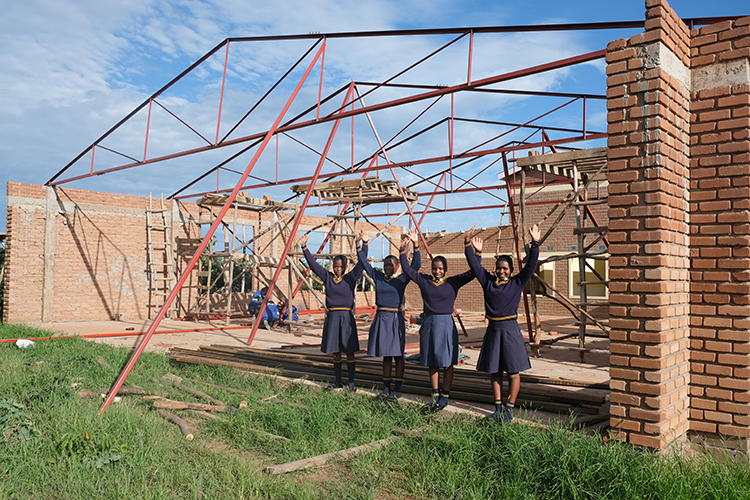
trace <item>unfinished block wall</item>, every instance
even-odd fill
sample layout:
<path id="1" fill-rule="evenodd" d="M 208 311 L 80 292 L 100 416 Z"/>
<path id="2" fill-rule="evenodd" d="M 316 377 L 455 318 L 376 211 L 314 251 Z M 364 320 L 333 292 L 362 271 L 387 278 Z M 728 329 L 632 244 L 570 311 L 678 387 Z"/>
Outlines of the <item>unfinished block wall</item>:
<path id="1" fill-rule="evenodd" d="M 609 43 L 607 52 L 610 252 L 610 304 L 611 426 L 621 440 L 660 449 L 686 436 L 689 430 L 749 437 L 748 412 L 748 316 L 750 269 L 748 232 L 748 168 L 747 118 L 749 17 L 690 31 L 664 0 L 647 0 L 645 33 Z"/>
<path id="2" fill-rule="evenodd" d="M 147 272 L 146 211 L 150 198 L 65 188 L 50 188 L 38 185 L 9 182 L 7 186 L 8 200 L 4 322 L 37 324 L 49 322 L 146 319 L 154 316 L 153 298 L 150 294 Z M 199 224 L 201 210 L 195 203 L 165 201 L 168 224 L 172 225 L 179 277 L 202 240 Z M 178 316 L 191 312 L 199 296 L 197 270 L 194 270 L 178 296 Z M 237 224 L 251 226 L 251 230 L 269 227 L 275 214 L 238 210 Z M 259 238 L 255 248 L 261 248 L 263 255 L 279 258 L 284 246 L 284 239 L 271 243 L 271 232 Z M 311 292 L 302 292 L 293 303 L 299 310 L 320 308 Z M 232 312 L 245 312 L 253 289 L 244 294 L 232 293 Z M 331 221 L 325 218 L 304 216 L 300 230 L 307 230 Z M 211 311 L 222 310 L 226 307 L 226 294 L 211 294 Z M 374 292 L 358 292 L 357 306 L 374 306 Z M 289 292 L 288 271 L 283 271 L 278 284 L 284 294 Z M 399 241 L 402 228 L 394 225 L 386 231 L 392 241 Z M 368 224 L 366 228 L 373 235 L 384 226 Z M 269 280 L 275 269 L 266 267 L 262 270 Z M 233 210 L 227 220 L 231 228 L 235 223 Z M 225 242 L 216 242 L 215 251 L 221 251 Z M 155 198 L 153 208 L 159 208 L 160 201 Z M 202 223 L 214 221 L 206 216 Z M 254 286 L 263 283 L 255 278 Z"/>
<path id="3" fill-rule="evenodd" d="M 8 201 L 7 216 L 8 241 L 6 266 L 4 321 L 11 323 L 30 323 L 127 319 L 149 318 L 149 297 L 146 260 L 146 225 L 145 210 L 148 205 L 148 198 L 64 188 L 55 189 L 37 185 L 9 182 L 7 186 Z M 191 246 L 198 235 L 198 227 L 192 222 L 196 206 L 181 205 L 182 222 L 175 236 L 182 250 Z M 192 255 L 179 251 L 178 268 L 183 267 Z M 197 283 L 192 279 L 187 284 L 185 299 L 191 296 L 191 288 Z"/>

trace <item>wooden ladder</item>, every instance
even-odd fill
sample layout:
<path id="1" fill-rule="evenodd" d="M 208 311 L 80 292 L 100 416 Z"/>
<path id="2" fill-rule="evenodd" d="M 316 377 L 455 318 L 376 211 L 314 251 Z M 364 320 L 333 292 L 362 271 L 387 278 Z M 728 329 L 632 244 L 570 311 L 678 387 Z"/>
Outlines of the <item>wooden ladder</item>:
<path id="1" fill-rule="evenodd" d="M 154 209 L 152 196 L 149 192 L 149 205 L 146 211 L 147 233 L 147 268 L 149 299 L 149 317 L 153 318 L 165 303 L 167 297 L 173 288 L 176 282 L 174 270 L 175 265 L 173 256 L 171 227 L 168 222 L 167 213 L 162 195 L 158 209 Z M 167 312 L 167 317 L 174 319 L 177 315 L 177 308 L 174 300 Z"/>

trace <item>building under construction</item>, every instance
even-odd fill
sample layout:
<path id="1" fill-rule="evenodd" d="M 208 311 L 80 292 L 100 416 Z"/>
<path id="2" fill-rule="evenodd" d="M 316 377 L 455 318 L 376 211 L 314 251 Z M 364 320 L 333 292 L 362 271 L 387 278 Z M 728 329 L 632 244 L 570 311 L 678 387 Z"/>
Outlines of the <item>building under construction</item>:
<path id="1" fill-rule="evenodd" d="M 465 270 L 462 233 L 439 230 L 440 217 L 460 215 L 464 231 L 478 222 L 485 242 L 485 267 L 493 267 L 494 255 L 512 254 L 519 269 L 528 242 L 527 227 L 538 222 L 542 231 L 540 267 L 519 308 L 519 322 L 526 326 L 530 351 L 538 354 L 556 342 L 543 339 L 546 318 L 568 316 L 576 328 L 576 345 L 566 347 L 584 358 L 590 338 L 608 339 L 610 428 L 624 442 L 661 449 L 689 435 L 736 438 L 742 447 L 750 435 L 750 81 L 750 17 L 682 19 L 662 0 L 647 0 L 645 20 L 613 23 L 318 34 L 226 39 L 91 144 L 42 186 L 9 182 L 3 321 L 28 323 L 149 318 L 154 321 L 119 381 L 120 385 L 162 318 L 230 319 L 244 316 L 253 291 L 268 286 L 267 299 L 315 313 L 323 309 L 324 294 L 300 259 L 298 234 L 311 231 L 320 260 L 341 253 L 354 257 L 358 231 L 369 232 L 375 260 L 395 251 L 408 227 L 418 228 L 427 253 L 447 256 L 451 273 Z M 506 72 L 492 72 L 482 43 L 519 32 L 605 30 L 613 36 L 605 48 Z M 337 46 L 395 39 L 426 39 L 434 46 L 401 71 L 377 82 L 358 80 L 359 76 L 324 95 L 325 55 L 335 59 Z M 232 83 L 232 51 L 254 50 L 262 42 L 307 44 L 289 70 L 242 110 L 223 89 Z M 215 138 L 170 107 L 167 97 L 184 79 L 218 61 L 221 68 Z M 103 193 L 77 188 L 95 176 L 155 172 L 163 167 L 202 165 L 202 171 L 188 182 L 136 196 Z M 529 91 L 530 78 L 604 63 L 607 93 Z M 446 66 L 445 84 L 410 79 L 423 65 L 439 65 L 460 46 L 464 56 Z M 480 287 L 474 282 L 459 293 L 457 317 L 484 311 Z M 146 123 L 142 155 L 117 144 L 118 132 Z M 537 104 L 513 121 L 495 118 L 491 111 L 519 99 Z M 169 141 L 164 127 L 176 127 L 196 142 Z M 356 301 L 364 310 L 375 302 L 364 281 Z M 407 309 L 422 307 L 415 286 L 406 293 Z M 606 130 L 592 130 L 590 116 L 606 114 Z M 248 330 L 250 344 L 261 323 L 258 315 Z"/>

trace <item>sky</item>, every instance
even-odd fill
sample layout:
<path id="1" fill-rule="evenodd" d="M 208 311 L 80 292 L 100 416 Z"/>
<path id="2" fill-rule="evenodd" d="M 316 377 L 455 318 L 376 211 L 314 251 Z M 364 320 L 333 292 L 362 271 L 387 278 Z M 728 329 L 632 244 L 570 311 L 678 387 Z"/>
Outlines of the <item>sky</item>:
<path id="1" fill-rule="evenodd" d="M 427 28 L 498 26 L 643 20 L 646 9 L 642 1 L 537 1 L 532 4 L 506 1 L 388 0 L 349 2 L 341 0 L 214 1 L 112 0 L 32 0 L 24 2 L 6 2 L 0 15 L 0 189 L 0 207 L 7 205 L 6 181 L 43 184 L 138 105 L 227 37 Z M 474 79 L 511 71 L 605 48 L 609 40 L 631 36 L 634 30 L 487 35 L 475 37 Z M 352 80 L 367 81 L 387 78 L 449 41 L 452 37 L 423 37 L 328 41 L 322 90 L 324 96 Z M 313 44 L 309 40 L 231 45 L 220 133 L 224 134 L 293 63 Z M 151 192 L 168 196 L 240 148 L 228 149 L 69 183 L 65 187 L 147 196 Z M 224 55 L 222 50 L 158 99 L 210 141 L 215 138 Z M 538 102 L 518 97 L 469 95 L 456 97 L 456 116 L 517 122 L 529 120 L 564 101 Z M 604 62 L 596 61 L 577 68 L 527 78 L 505 88 L 605 94 Z M 463 39 L 396 81 L 453 85 L 466 77 L 467 42 Z M 280 139 L 279 169 L 311 175 L 318 157 L 293 139 L 297 139 L 321 151 L 332 125 L 327 123 Z M 148 158 L 206 144 L 154 105 L 148 140 Z M 302 73 L 298 68 L 233 135 L 266 130 L 275 119 Z M 682 18 L 750 14 L 746 0 L 674 0 L 671 5 Z M 147 115 L 145 109 L 102 143 L 126 155 L 142 158 Z M 503 222 L 496 209 L 474 215 L 464 211 L 426 217 L 426 229 L 457 231 L 472 223 L 488 227 Z M 438 129 L 391 151 L 391 159 L 428 157 L 445 152 L 446 129 Z M 372 114 L 380 137 L 391 138 L 403 125 L 425 109 L 427 103 Z M 355 128 L 355 159 L 367 157 L 378 145 L 363 115 L 341 129 Z M 317 65 L 285 117 L 290 118 L 315 101 L 321 71 Z M 456 125 L 454 148 L 468 147 L 495 132 L 470 125 Z M 578 127 L 582 109 L 578 104 L 544 118 L 546 126 Z M 501 196 L 474 194 L 435 202 L 438 207 L 501 203 Z M 477 163 L 466 168 L 466 176 L 478 175 L 474 182 L 483 185 L 497 184 L 500 167 Z M 351 140 L 342 131 L 332 146 L 331 157 L 345 166 L 351 159 Z M 606 131 L 606 109 L 593 102 L 586 111 L 589 130 Z M 218 182 L 215 176 L 195 186 L 198 192 L 235 186 L 237 175 L 223 173 Z M 271 144 L 252 174 L 272 180 L 276 163 Z M 415 128 L 451 114 L 447 97 L 428 111 Z M 118 164 L 123 157 L 97 149 L 97 169 Z M 405 95 L 398 89 L 385 89 L 365 98 L 368 104 Z M 85 173 L 90 166 L 90 154 L 64 174 L 70 176 Z M 271 194 L 275 200 L 291 196 L 288 185 L 252 195 Z M 243 171 L 251 157 L 247 152 L 229 166 Z M 406 185 L 418 178 L 404 171 L 399 179 Z M 341 98 L 337 96 L 323 111 L 334 111 Z M 5 216 L 0 221 L 0 232 L 5 232 Z"/>

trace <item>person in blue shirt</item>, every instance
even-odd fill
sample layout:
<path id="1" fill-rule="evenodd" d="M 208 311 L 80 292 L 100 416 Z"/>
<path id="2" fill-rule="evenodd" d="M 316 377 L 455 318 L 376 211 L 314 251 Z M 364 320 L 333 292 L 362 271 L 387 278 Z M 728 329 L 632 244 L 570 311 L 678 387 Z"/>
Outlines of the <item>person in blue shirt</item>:
<path id="1" fill-rule="evenodd" d="M 395 401 L 400 397 L 404 374 L 405 322 L 402 307 L 405 290 L 410 278 L 404 274 L 399 274 L 399 260 L 394 255 L 388 255 L 383 262 L 383 271 L 373 269 L 362 250 L 358 251 L 358 259 L 365 271 L 375 282 L 375 299 L 377 310 L 370 327 L 367 352 L 369 356 L 383 357 L 383 390 L 378 394 L 377 398 Z M 421 265 L 421 255 L 417 244 L 415 244 L 411 265 L 412 270 L 418 271 Z M 359 236 L 364 249 L 370 239 L 366 231 L 361 231 Z M 391 380 L 392 365 L 395 358 L 395 378 Z"/>
<path id="2" fill-rule="evenodd" d="M 447 277 L 447 260 L 441 256 L 433 257 L 431 265 L 432 275 L 418 273 L 409 266 L 405 256 L 410 239 L 416 246 L 418 239 L 417 230 L 412 230 L 402 246 L 400 256 L 401 266 L 405 274 L 419 286 L 424 304 L 424 317 L 420 330 L 420 364 L 429 368 L 433 397 L 433 402 L 427 407 L 432 411 L 440 411 L 447 406 L 453 379 L 454 366 L 458 361 L 458 333 L 452 315 L 458 290 L 474 278 L 474 274 L 471 270 L 455 276 Z M 442 390 L 439 389 L 439 368 L 444 368 L 444 374 Z"/>
<path id="3" fill-rule="evenodd" d="M 495 412 L 487 417 L 488 421 L 500 418 L 503 423 L 509 423 L 513 417 L 513 411 L 520 388 L 520 372 L 531 368 L 526 346 L 517 321 L 517 314 L 522 291 L 533 275 L 536 269 L 539 255 L 539 240 L 541 235 L 538 225 L 534 224 L 529 230 L 531 242 L 527 261 L 522 270 L 516 275 L 512 277 L 513 267 L 512 257 L 505 255 L 497 257 L 494 275 L 481 266 L 482 238 L 473 237 L 476 226 L 472 227 L 465 236 L 465 254 L 468 264 L 482 286 L 484 296 L 486 316 L 489 322 L 483 341 L 477 366 L 477 370 L 489 373 L 495 401 Z M 502 372 L 508 373 L 509 383 L 509 395 L 507 404 L 502 404 Z"/>
<path id="4" fill-rule="evenodd" d="M 354 383 L 355 367 L 354 353 L 359 350 L 359 342 L 355 319 L 353 313 L 355 287 L 364 270 L 361 260 L 350 272 L 344 274 L 347 266 L 347 258 L 341 254 L 333 258 L 333 272 L 328 271 L 320 265 L 312 255 L 307 247 L 308 235 L 306 234 L 299 239 L 303 253 L 309 266 L 316 275 L 322 280 L 325 287 L 326 303 L 326 317 L 324 322 L 321 346 L 321 351 L 327 354 L 333 354 L 335 381 L 327 389 L 335 389 L 343 387 L 342 382 L 342 354 L 346 355 L 347 359 L 348 379 L 348 389 L 354 392 L 356 388 Z M 362 250 L 365 260 L 368 252 L 367 242 L 364 242 Z"/>

